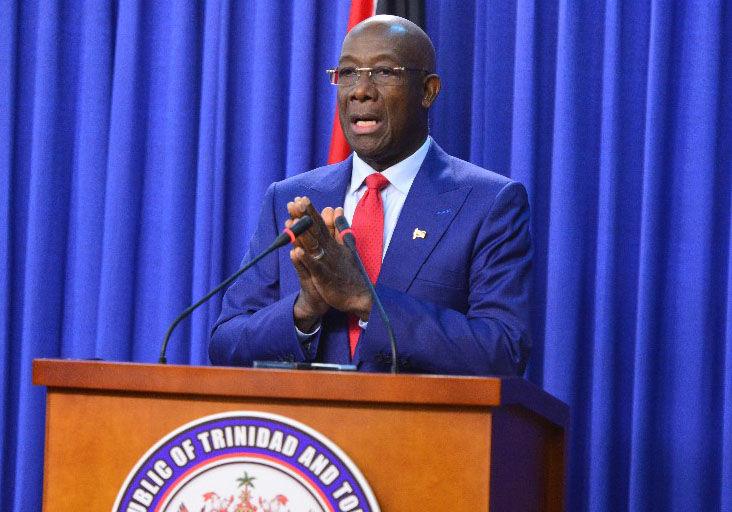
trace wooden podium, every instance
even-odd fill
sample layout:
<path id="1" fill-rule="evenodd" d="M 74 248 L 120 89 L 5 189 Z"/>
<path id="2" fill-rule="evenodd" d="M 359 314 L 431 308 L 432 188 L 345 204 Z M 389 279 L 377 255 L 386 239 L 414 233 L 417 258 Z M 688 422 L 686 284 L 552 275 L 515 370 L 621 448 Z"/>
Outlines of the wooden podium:
<path id="1" fill-rule="evenodd" d="M 355 462 L 372 488 L 383 512 L 456 510 L 467 511 L 558 511 L 563 510 L 568 406 L 523 379 L 341 373 L 52 360 L 34 360 L 33 383 L 48 387 L 47 398 L 43 510 L 48 511 L 111 510 L 120 487 L 140 457 L 166 434 L 194 419 L 217 413 L 244 410 L 280 414 L 310 426 L 334 442 Z"/>

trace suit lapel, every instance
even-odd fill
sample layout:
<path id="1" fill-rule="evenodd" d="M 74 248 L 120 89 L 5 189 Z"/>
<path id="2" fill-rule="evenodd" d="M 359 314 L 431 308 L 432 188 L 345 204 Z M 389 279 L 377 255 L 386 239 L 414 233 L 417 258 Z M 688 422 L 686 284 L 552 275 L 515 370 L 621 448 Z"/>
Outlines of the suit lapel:
<path id="1" fill-rule="evenodd" d="M 470 189 L 469 185 L 461 188 L 453 175 L 448 156 L 434 141 L 411 187 L 401 212 L 385 256 L 378 282 L 405 293 L 422 266 L 452 221 L 464 202 Z"/>
<path id="2" fill-rule="evenodd" d="M 321 175 L 310 186 L 309 197 L 315 208 L 319 211 L 328 206 L 334 207 L 343 206 L 343 203 L 347 189 L 350 183 L 352 166 L 352 155 L 345 160 L 333 165 L 329 172 L 320 173 Z"/>

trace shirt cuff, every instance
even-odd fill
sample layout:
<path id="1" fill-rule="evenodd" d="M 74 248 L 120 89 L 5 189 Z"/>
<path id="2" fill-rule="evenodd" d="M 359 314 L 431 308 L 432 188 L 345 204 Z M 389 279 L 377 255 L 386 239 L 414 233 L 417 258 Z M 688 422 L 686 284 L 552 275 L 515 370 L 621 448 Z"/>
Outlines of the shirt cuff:
<path id="1" fill-rule="evenodd" d="M 295 325 L 296 335 L 300 343 L 306 343 L 310 341 L 312 337 L 318 333 L 321 327 L 321 323 L 319 321 L 315 327 L 313 331 L 309 333 L 305 333 L 301 331 Z"/>

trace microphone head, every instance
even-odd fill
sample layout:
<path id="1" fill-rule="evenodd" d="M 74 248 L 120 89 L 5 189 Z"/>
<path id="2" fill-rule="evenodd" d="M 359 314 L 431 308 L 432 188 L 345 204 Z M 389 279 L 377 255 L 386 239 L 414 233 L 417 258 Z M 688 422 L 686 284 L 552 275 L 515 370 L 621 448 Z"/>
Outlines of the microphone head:
<path id="1" fill-rule="evenodd" d="M 339 232 L 341 232 L 347 229 L 350 227 L 348 222 L 345 216 L 340 216 L 335 219 L 335 225 Z"/>
<path id="2" fill-rule="evenodd" d="M 290 228 L 292 232 L 296 237 L 298 236 L 308 229 L 313 225 L 313 221 L 311 217 L 307 215 L 304 215 L 295 222 Z"/>
<path id="3" fill-rule="evenodd" d="M 348 222 L 344 216 L 338 216 L 334 221 L 336 227 L 338 231 L 338 236 L 341 241 L 353 251 L 357 250 L 356 249 L 356 243 L 354 235 L 352 230 L 350 227 Z"/>

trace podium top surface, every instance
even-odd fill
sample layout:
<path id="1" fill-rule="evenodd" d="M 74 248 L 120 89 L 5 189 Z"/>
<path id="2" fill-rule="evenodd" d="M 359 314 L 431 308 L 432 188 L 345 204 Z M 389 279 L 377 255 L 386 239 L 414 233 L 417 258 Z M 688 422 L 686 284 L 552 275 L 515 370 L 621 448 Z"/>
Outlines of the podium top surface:
<path id="1" fill-rule="evenodd" d="M 90 391 L 225 397 L 236 398 L 355 402 L 379 404 L 410 404 L 422 406 L 478 407 L 520 406 L 561 427 L 566 427 L 568 419 L 568 406 L 523 378 L 511 377 L 507 378 L 433 375 L 352 373 L 346 372 L 309 371 L 149 364 L 74 360 L 36 359 L 33 363 L 33 384 L 55 389 L 86 390 Z"/>

